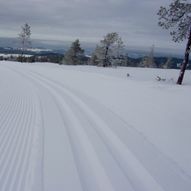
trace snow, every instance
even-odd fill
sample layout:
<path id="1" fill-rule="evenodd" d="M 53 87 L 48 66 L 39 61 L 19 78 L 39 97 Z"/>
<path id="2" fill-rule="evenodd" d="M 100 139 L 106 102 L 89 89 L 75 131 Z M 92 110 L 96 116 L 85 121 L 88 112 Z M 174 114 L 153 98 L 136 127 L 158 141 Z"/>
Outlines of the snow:
<path id="1" fill-rule="evenodd" d="M 18 57 L 22 54 L 4 54 L 0 53 L 0 56 L 5 58 L 14 57 Z M 23 54 L 23 56 L 28 57 L 34 56 L 32 55 L 26 54 Z"/>
<path id="2" fill-rule="evenodd" d="M 67 66 L 48 63 L 21 63 L 1 61 L 0 66 L 0 186 L 0 191 L 50 191 L 54 190 L 59 191 L 63 190 L 72 191 L 127 191 L 191 191 L 191 154 L 190 150 L 191 138 L 190 114 L 191 72 L 187 70 L 183 85 L 179 86 L 175 84 L 179 71 L 177 70 L 136 68 L 106 68 L 91 66 Z M 157 76 L 167 79 L 165 81 L 156 81 Z"/>
<path id="3" fill-rule="evenodd" d="M 27 51 L 35 52 L 40 53 L 38 52 L 46 51 L 47 52 L 52 51 L 52 49 L 48 49 L 40 48 L 27 48 Z"/>

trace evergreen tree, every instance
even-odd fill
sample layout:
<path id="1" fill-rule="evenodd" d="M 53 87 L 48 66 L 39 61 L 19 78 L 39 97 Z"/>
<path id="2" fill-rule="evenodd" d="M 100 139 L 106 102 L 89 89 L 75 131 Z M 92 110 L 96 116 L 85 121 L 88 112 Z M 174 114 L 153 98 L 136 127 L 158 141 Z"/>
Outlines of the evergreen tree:
<path id="1" fill-rule="evenodd" d="M 187 38 L 188 35 L 188 40 L 186 48 L 184 60 L 182 64 L 181 69 L 178 80 L 177 79 L 177 84 L 182 84 L 183 79 L 185 71 L 189 61 L 189 55 L 191 44 L 191 26 L 190 28 L 191 20 L 191 5 L 190 1 L 186 0 L 173 0 L 168 7 L 165 7 L 161 6 L 158 12 L 159 18 L 159 26 L 160 26 L 165 29 L 172 29 L 170 33 L 172 36 L 173 41 L 178 42 L 179 42 Z"/>
<path id="2" fill-rule="evenodd" d="M 24 60 L 24 55 L 23 57 L 25 50 L 26 52 L 27 47 L 31 44 L 30 38 L 31 34 L 31 28 L 29 24 L 25 23 L 22 27 L 21 25 L 21 32 L 19 34 L 19 39 L 21 46 L 21 53 L 20 58 L 19 58 L 22 63 Z"/>
<path id="3" fill-rule="evenodd" d="M 81 48 L 80 43 L 78 38 L 77 40 L 76 40 L 72 43 L 70 48 L 69 49 L 65 54 L 64 59 L 65 63 L 68 64 L 74 65 L 83 64 L 84 52 L 85 51 Z"/>
<path id="4" fill-rule="evenodd" d="M 97 58 L 96 61 L 99 65 L 106 66 L 111 66 L 114 62 L 115 59 L 119 59 L 121 57 L 124 46 L 121 37 L 119 37 L 118 33 L 114 32 L 113 33 L 109 33 L 105 36 L 103 40 L 101 40 L 99 46 L 98 44 L 93 54 L 93 58 L 95 59 L 95 57 Z"/>

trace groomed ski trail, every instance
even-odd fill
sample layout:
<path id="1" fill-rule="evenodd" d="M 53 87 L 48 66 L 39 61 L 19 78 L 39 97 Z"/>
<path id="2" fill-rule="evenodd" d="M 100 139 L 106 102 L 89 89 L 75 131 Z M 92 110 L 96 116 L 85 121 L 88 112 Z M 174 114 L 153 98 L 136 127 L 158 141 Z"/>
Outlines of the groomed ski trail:
<path id="1" fill-rule="evenodd" d="M 16 191 L 35 190 L 39 191 L 43 190 L 43 173 L 42 169 L 43 147 L 42 128 L 40 116 L 39 111 L 39 101 L 34 92 L 30 90 L 30 83 L 24 83 L 22 77 L 9 70 L 5 70 L 7 77 L 14 76 L 16 82 L 8 81 L 11 79 L 7 78 L 6 84 L 7 86 L 4 92 L 1 94 L 1 101 L 3 101 L 0 110 L 1 114 L 0 127 L 0 190 L 5 191 L 10 191 L 14 190 Z M 25 89 L 25 92 L 21 91 L 21 89 Z M 8 86 L 14 83 L 14 86 Z M 8 95 L 4 94 L 2 94 L 6 92 Z"/>
<path id="2" fill-rule="evenodd" d="M 2 108 L 4 118 L 3 122 L 7 128 L 3 127 L 2 142 L 8 148 L 0 147 L 0 152 L 8 154 L 2 154 L 5 167 L 0 168 L 2 190 L 13 190 L 16 181 L 18 190 L 36 190 L 30 186 L 31 181 L 27 181 L 23 178 L 17 179 L 18 172 L 24 177 L 31 164 L 40 156 L 39 160 L 43 170 L 41 184 L 44 182 L 44 190 L 50 190 L 54 188 L 57 190 L 103 191 L 125 190 L 132 191 L 171 191 L 178 190 L 189 191 L 191 187 L 191 182 L 189 177 L 168 158 L 156 148 L 141 134 L 132 127 L 121 120 L 120 117 L 101 104 L 64 85 L 64 83 L 57 82 L 34 70 L 25 68 L 21 72 L 15 66 L 3 66 L 24 79 L 22 80 L 31 83 L 31 87 L 35 87 L 35 95 L 31 96 L 27 95 L 25 99 L 21 96 L 20 100 L 15 98 L 9 98 L 8 102 L 8 106 L 3 105 Z M 39 133 L 43 144 L 34 146 L 34 136 L 32 126 L 38 120 Z M 14 120 L 9 120 L 8 118 L 15 119 L 17 123 L 22 122 L 16 130 L 11 132 L 11 128 L 10 121 L 14 124 Z M 51 156 L 51 143 L 54 144 L 52 150 L 59 146 L 60 153 L 55 156 Z M 60 134 L 60 142 L 62 145 L 54 143 L 51 139 L 51 133 L 54 140 L 56 135 Z M 52 177 L 57 175 L 62 175 L 67 178 L 69 184 L 63 183 L 65 180 L 59 177 L 56 184 L 56 180 Z M 53 163 L 59 158 L 64 158 L 64 153 L 67 158 L 66 164 L 62 164 L 62 159 L 59 164 Z M 13 105 L 12 110 L 19 110 L 22 114 L 16 114 L 12 111 L 12 116 L 8 114 L 10 110 L 10 105 Z M 148 158 L 138 152 L 141 147 L 148 155 Z M 48 126 L 56 119 L 59 121 L 58 126 Z M 123 128 L 125 128 L 129 134 L 127 139 L 123 133 Z M 51 173 L 51 164 L 53 169 L 56 168 L 59 172 Z M 21 164 L 24 155 L 28 162 Z M 149 159 L 153 165 L 154 169 L 149 166 Z M 51 115 L 47 109 L 51 110 L 51 104 L 53 108 Z M 14 160 L 19 161 L 17 166 L 14 164 Z M 54 179 L 55 182 L 51 185 L 50 181 Z M 33 156 L 28 154 L 33 150 Z M 157 164 L 163 169 L 157 169 Z M 43 191 L 43 185 L 38 189 Z M 9 183 L 9 176 L 13 179 Z M 50 106 L 45 105 L 50 101 Z M 19 151 L 25 153 L 20 155 Z M 51 157 L 52 161 L 46 159 Z M 111 123 L 119 125 L 117 127 Z M 18 155 L 18 159 L 16 160 L 16 154 Z M 32 176 L 36 176 L 35 171 Z M 98 107 L 94 108 L 95 103 Z M 18 151 L 13 147 L 17 147 Z M 15 159 L 9 162 L 12 158 Z M 67 167 L 61 168 L 66 165 Z"/>

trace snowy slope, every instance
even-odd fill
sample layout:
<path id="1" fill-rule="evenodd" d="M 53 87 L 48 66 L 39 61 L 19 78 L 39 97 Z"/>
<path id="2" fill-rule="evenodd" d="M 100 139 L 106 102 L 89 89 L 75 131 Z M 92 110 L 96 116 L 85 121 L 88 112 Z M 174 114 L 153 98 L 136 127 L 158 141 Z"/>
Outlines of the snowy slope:
<path id="1" fill-rule="evenodd" d="M 191 191 L 191 154 L 190 150 L 191 140 L 191 125 L 189 117 L 191 113 L 190 101 L 191 87 L 191 78 L 190 71 L 187 71 L 183 87 L 174 84 L 179 71 L 175 70 L 144 69 L 136 68 L 101 68 L 89 66 L 61 66 L 53 64 L 36 63 L 32 64 L 25 64 L 10 62 L 0 62 L 0 182 L 0 191 L 59 191 L 63 190 L 72 191 L 164 191 Z M 167 79 L 164 83 L 155 80 L 157 75 Z M 131 77 L 126 77 L 128 72 Z"/>

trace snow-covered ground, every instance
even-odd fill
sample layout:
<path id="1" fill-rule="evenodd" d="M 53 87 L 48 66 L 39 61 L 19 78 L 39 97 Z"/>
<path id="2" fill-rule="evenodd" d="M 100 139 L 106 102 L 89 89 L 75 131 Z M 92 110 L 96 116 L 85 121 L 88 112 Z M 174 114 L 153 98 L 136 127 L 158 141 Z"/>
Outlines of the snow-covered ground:
<path id="1" fill-rule="evenodd" d="M 191 72 L 187 70 L 183 86 L 175 85 L 179 70 L 170 70 L 135 68 L 103 68 L 91 66 L 60 66 L 55 64 L 39 63 L 28 63 L 0 62 L 0 191 L 121 191 L 191 191 L 191 124 L 190 120 L 191 110 L 190 100 L 191 90 Z M 156 75 L 166 79 L 166 81 L 155 81 Z M 128 78 L 126 73 L 131 74 Z"/>
<path id="2" fill-rule="evenodd" d="M 21 55 L 19 54 L 4 54 L 0 53 L 0 56 L 4 58 L 15 57 L 19 57 Z M 27 57 L 31 57 L 33 55 L 24 54 L 23 56 Z"/>

